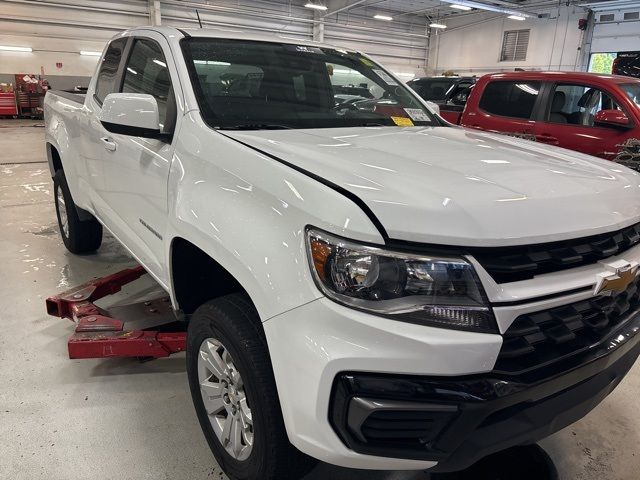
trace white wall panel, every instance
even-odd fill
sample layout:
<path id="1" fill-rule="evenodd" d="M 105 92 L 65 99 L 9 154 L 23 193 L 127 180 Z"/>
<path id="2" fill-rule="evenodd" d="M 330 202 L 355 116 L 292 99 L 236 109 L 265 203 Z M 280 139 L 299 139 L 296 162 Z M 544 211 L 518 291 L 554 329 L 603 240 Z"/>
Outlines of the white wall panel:
<path id="1" fill-rule="evenodd" d="M 452 69 L 461 74 L 470 73 L 479 74 L 501 71 L 512 71 L 516 68 L 543 70 L 562 70 L 569 71 L 579 69 L 579 52 L 584 32 L 578 29 L 578 20 L 587 16 L 583 8 L 562 7 L 547 12 L 550 18 L 530 18 L 525 21 L 511 20 L 502 15 L 486 14 L 473 16 L 474 20 L 459 20 L 473 23 L 466 25 L 450 21 L 448 30 L 437 32 L 432 39 L 430 70 L 437 73 Z M 506 62 L 499 61 L 504 31 L 505 30 L 531 29 L 527 57 L 525 61 Z"/>

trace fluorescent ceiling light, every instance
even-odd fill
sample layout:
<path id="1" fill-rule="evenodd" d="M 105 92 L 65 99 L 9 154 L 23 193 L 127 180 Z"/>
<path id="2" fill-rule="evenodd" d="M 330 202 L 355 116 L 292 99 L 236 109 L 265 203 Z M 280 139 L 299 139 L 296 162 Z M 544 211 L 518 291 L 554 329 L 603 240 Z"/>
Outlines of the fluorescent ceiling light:
<path id="1" fill-rule="evenodd" d="M 514 20 L 522 21 L 526 20 L 526 18 L 522 16 L 518 15 L 509 15 L 508 18 Z"/>
<path id="2" fill-rule="evenodd" d="M 79 51 L 80 55 L 87 56 L 100 56 L 101 54 L 101 52 L 95 51 Z"/>
<path id="3" fill-rule="evenodd" d="M 28 47 L 8 46 L 0 46 L 0 50 L 3 51 L 7 51 L 26 52 L 32 52 L 32 48 Z"/>
<path id="4" fill-rule="evenodd" d="M 466 11 L 472 10 L 472 7 L 467 6 L 463 5 L 455 4 L 453 4 L 449 7 L 456 9 Z"/>
<path id="5" fill-rule="evenodd" d="M 499 6 L 482 3 L 478 1 L 468 0 L 439 0 L 448 4 L 464 6 L 481 10 L 490 11 L 501 13 L 506 15 L 510 15 L 527 18 L 531 17 L 535 17 L 539 16 L 535 13 L 520 11 Z"/>
<path id="6" fill-rule="evenodd" d="M 311 3 L 307 3 L 305 6 L 307 8 L 325 11 L 327 10 L 327 6 L 318 4 Z"/>
<path id="7" fill-rule="evenodd" d="M 157 59 L 153 59 L 153 62 L 160 66 L 165 68 L 167 67 L 166 63 L 161 61 Z"/>
<path id="8" fill-rule="evenodd" d="M 447 27 L 446 25 L 442 24 L 435 23 L 431 23 L 429 26 L 429 27 L 439 29 L 446 29 Z"/>
<path id="9" fill-rule="evenodd" d="M 392 21 L 393 19 L 393 17 L 385 15 L 381 15 L 377 14 L 379 15 L 374 15 L 374 19 L 382 20 L 387 21 Z"/>

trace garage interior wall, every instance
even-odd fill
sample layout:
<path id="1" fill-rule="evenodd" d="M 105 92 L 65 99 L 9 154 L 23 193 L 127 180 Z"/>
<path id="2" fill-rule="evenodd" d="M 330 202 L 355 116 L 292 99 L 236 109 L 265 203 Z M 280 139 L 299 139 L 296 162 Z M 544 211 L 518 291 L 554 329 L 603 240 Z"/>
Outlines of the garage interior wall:
<path id="1" fill-rule="evenodd" d="M 305 2 L 256 0 L 224 0 L 209 4 L 185 1 L 122 0 L 83 2 L 78 0 L 67 2 L 55 0 L 5 0 L 0 15 L 0 45 L 31 47 L 33 52 L 0 52 L 0 82 L 13 82 L 15 73 L 45 74 L 53 89 L 64 89 L 79 85 L 86 86 L 96 66 L 97 57 L 79 55 L 80 51 L 102 51 L 107 40 L 120 30 L 136 26 L 152 24 L 155 20 L 154 9 L 160 7 L 162 25 L 181 27 L 198 27 L 196 9 L 198 9 L 203 25 L 208 28 L 241 28 L 245 30 L 310 40 L 314 38 L 314 24 L 317 32 L 321 17 L 318 13 L 303 6 Z M 327 17 L 323 22 L 324 42 L 369 53 L 394 71 L 408 78 L 424 74 L 427 57 L 427 34 L 426 17 L 410 16 L 390 24 L 372 19 L 366 11 L 357 15 L 347 12 Z"/>
<path id="2" fill-rule="evenodd" d="M 566 71 L 581 70 L 581 47 L 585 33 L 577 27 L 579 19 L 586 19 L 589 13 L 583 8 L 572 6 L 538 11 L 542 18 L 528 18 L 524 21 L 511 20 L 505 16 L 488 13 L 465 16 L 447 21 L 448 28 L 444 31 L 434 32 L 431 41 L 430 64 L 429 73 L 438 74 L 448 70 L 461 74 L 481 75 L 487 73 L 503 71 L 512 71 L 516 68 L 531 70 L 561 70 Z M 500 61 L 500 56 L 504 31 L 530 29 L 530 35 L 526 61 Z"/>

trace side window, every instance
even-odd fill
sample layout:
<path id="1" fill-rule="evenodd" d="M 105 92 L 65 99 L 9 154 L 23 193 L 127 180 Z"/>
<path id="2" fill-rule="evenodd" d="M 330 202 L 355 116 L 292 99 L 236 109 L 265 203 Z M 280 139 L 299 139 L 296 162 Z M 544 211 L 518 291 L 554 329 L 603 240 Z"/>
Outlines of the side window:
<path id="1" fill-rule="evenodd" d="M 610 95 L 598 89 L 586 85 L 572 84 L 560 84 L 555 86 L 547 118 L 549 122 L 555 123 L 588 126 L 594 126 L 594 121 L 596 113 L 601 110 L 608 109 L 620 109 L 620 107 Z"/>
<path id="2" fill-rule="evenodd" d="M 479 106 L 481 109 L 491 114 L 508 117 L 527 119 L 531 118 L 533 111 L 541 86 L 540 82 L 530 81 L 517 82 L 505 81 L 495 81 L 490 83 L 486 86 L 481 98 Z"/>
<path id="3" fill-rule="evenodd" d="M 98 101 L 102 103 L 107 94 L 117 92 L 117 87 L 116 82 L 118 74 L 118 69 L 124 48 L 126 44 L 127 38 L 121 38 L 111 42 L 108 47 L 97 76 L 95 91 L 95 96 Z"/>
<path id="4" fill-rule="evenodd" d="M 161 130 L 166 133 L 172 133 L 176 115 L 175 102 L 169 72 L 166 61 L 160 46 L 154 41 L 146 39 L 135 39 L 124 73 L 122 92 L 127 93 L 138 93 L 149 94 L 155 97 L 158 105 Z"/>

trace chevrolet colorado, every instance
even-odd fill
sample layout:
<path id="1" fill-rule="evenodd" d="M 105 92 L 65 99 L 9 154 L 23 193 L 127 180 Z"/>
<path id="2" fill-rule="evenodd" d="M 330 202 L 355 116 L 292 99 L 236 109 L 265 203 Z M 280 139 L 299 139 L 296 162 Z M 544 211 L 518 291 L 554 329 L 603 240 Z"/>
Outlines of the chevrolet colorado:
<path id="1" fill-rule="evenodd" d="M 268 38 L 219 30 L 142 27 L 117 35 L 106 47 L 85 96 L 48 91 L 45 101 L 46 141 L 60 231 L 66 248 L 75 253 L 95 251 L 106 227 L 170 294 L 177 316 L 188 322 L 187 373 L 197 416 L 215 458 L 232 479 L 298 479 L 317 459 L 348 468 L 449 471 L 462 469 L 493 451 L 538 440 L 583 417 L 614 389 L 636 360 L 640 349 L 640 290 L 637 276 L 640 257 L 640 174 L 603 160 L 509 137 L 455 127 L 443 121 L 396 77 L 367 56 L 351 50 L 276 36 Z M 338 104 L 333 97 L 338 86 L 364 83 L 380 103 L 365 111 Z"/>

